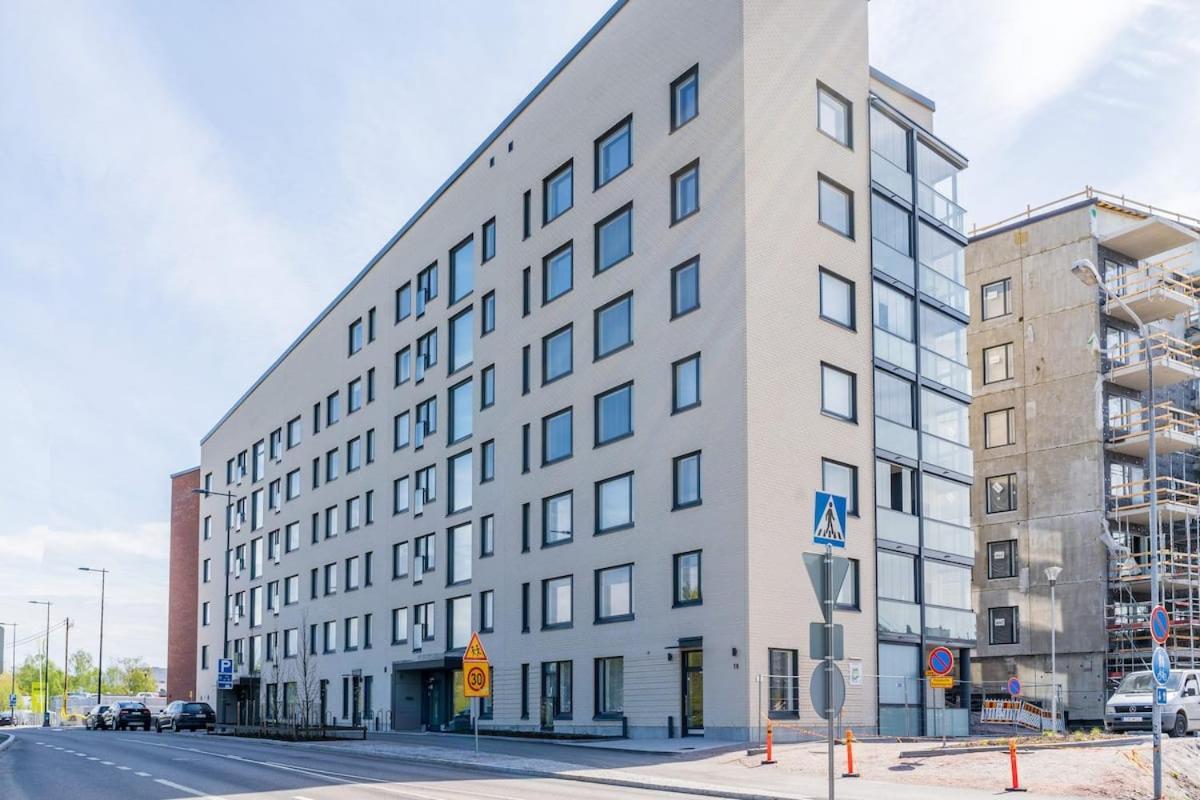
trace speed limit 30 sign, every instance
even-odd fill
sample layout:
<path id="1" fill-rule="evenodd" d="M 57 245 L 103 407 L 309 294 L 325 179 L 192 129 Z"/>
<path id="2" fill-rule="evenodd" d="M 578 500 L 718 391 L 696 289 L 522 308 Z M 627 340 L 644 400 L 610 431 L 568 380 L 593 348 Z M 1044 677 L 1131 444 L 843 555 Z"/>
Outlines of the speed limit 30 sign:
<path id="1" fill-rule="evenodd" d="M 491 672 L 490 665 L 487 655 L 478 637 L 478 633 L 473 633 L 470 641 L 463 655 L 464 687 L 464 696 L 485 698 L 491 695 L 490 684 Z"/>

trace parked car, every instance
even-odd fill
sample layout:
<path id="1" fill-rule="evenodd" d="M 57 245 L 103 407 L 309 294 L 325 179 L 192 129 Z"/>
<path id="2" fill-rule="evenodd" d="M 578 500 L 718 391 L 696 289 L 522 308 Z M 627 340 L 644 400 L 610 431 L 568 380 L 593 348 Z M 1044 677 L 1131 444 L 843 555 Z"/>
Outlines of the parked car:
<path id="1" fill-rule="evenodd" d="M 84 727 L 90 730 L 103 729 L 106 727 L 106 723 L 103 716 L 110 706 L 106 705 L 97 705 L 91 708 L 84 717 Z"/>
<path id="2" fill-rule="evenodd" d="M 0 711 L 0 726 L 12 726 L 15 724 L 12 712 L 4 712 Z"/>
<path id="3" fill-rule="evenodd" d="M 1127 675 L 1107 702 L 1105 710 L 1105 728 L 1110 731 L 1152 731 L 1153 694 L 1157 687 L 1152 671 L 1139 671 Z M 1200 729 L 1200 671 L 1180 670 L 1172 671 L 1165 687 L 1165 703 L 1161 705 L 1162 728 L 1172 737 L 1181 737 Z"/>
<path id="4" fill-rule="evenodd" d="M 176 701 L 169 704 L 159 712 L 154 721 L 155 730 L 160 733 L 165 729 L 177 731 L 184 730 L 206 730 L 209 725 L 215 724 L 215 713 L 213 709 L 208 703 L 199 702 Z"/>
<path id="5" fill-rule="evenodd" d="M 109 707 L 104 713 L 105 724 L 109 729 L 120 730 L 139 727 L 147 731 L 151 729 L 151 713 L 144 703 L 133 701 L 120 701 Z"/>

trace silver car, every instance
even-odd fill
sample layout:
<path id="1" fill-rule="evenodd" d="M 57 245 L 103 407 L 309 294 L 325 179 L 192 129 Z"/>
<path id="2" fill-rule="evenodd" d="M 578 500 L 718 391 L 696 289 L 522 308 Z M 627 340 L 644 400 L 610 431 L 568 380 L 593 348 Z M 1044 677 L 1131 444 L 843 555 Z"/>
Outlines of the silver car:
<path id="1" fill-rule="evenodd" d="M 1141 671 L 1128 674 L 1107 702 L 1105 710 L 1105 728 L 1110 731 L 1152 731 L 1152 714 L 1153 694 L 1157 686 L 1152 671 Z M 1181 737 L 1200 729 L 1200 673 L 1190 670 L 1172 671 L 1165 687 L 1166 693 L 1165 703 L 1161 708 L 1162 729 L 1173 737 Z"/>

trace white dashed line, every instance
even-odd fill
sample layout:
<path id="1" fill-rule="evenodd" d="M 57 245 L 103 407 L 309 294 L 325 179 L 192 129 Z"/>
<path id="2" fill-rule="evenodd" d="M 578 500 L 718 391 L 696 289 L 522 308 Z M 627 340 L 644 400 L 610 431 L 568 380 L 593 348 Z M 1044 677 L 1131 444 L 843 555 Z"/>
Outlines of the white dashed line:
<path id="1" fill-rule="evenodd" d="M 115 762 L 107 761 L 101 761 L 101 764 L 107 766 L 113 766 Z"/>
<path id="2" fill-rule="evenodd" d="M 293 796 L 292 800 L 312 800 L 312 798 L 309 798 L 305 796 L 296 795 L 298 796 Z"/>
<path id="3" fill-rule="evenodd" d="M 176 790 L 188 793 L 195 796 L 208 798 L 210 800 L 224 800 L 224 798 L 206 793 L 201 791 L 166 780 L 162 779 L 155 779 L 155 782 Z"/>
<path id="4" fill-rule="evenodd" d="M 88 757 L 88 760 L 91 761 L 99 761 L 99 758 L 97 757 Z"/>
<path id="5" fill-rule="evenodd" d="M 130 767 L 126 766 L 117 766 L 116 769 L 124 771 L 126 771 L 130 770 Z"/>
<path id="6" fill-rule="evenodd" d="M 150 773 L 143 772 L 139 771 L 134 774 L 140 777 L 151 777 Z"/>

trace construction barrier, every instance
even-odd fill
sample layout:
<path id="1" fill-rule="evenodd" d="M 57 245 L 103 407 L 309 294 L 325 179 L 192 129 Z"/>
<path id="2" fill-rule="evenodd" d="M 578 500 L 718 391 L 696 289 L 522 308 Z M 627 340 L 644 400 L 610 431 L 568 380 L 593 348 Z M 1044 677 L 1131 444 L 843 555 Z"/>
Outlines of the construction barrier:
<path id="1" fill-rule="evenodd" d="M 1051 730 L 1053 726 L 1050 711 L 1028 701 L 1011 699 L 984 699 L 982 706 L 980 723 L 1014 724 L 1034 731 Z"/>

